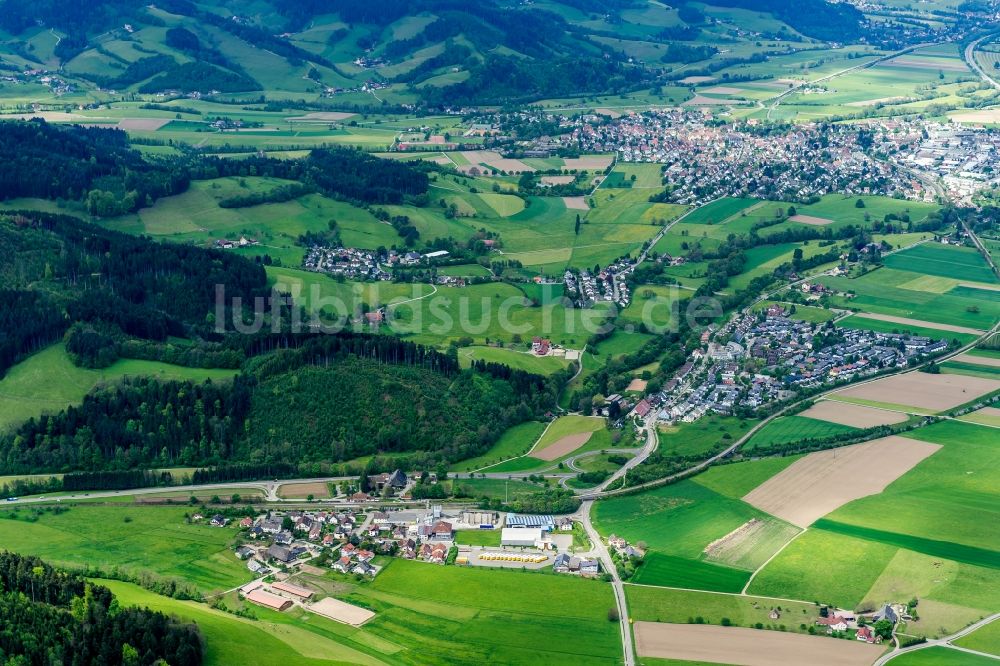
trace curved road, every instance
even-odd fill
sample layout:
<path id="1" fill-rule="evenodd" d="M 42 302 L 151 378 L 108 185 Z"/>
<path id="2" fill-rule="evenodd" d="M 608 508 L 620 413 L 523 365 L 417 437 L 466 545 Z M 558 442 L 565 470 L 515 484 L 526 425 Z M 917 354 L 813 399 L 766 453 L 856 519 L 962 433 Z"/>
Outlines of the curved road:
<path id="1" fill-rule="evenodd" d="M 963 637 L 995 621 L 1000 618 L 1000 613 L 995 613 L 949 636 L 940 639 L 930 640 L 920 644 L 904 648 L 898 648 L 884 655 L 874 662 L 873 666 L 882 666 L 897 657 L 905 653 L 917 651 L 932 647 L 939 646 L 1000 660 L 998 656 L 952 645 L 953 641 Z"/>

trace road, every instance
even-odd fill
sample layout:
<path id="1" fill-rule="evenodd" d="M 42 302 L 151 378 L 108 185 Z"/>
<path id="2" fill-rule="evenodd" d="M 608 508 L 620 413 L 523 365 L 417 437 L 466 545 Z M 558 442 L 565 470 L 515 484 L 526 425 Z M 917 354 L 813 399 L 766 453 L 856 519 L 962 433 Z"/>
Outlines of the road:
<path id="1" fill-rule="evenodd" d="M 969 634 L 980 628 L 1000 619 L 1000 613 L 995 613 L 951 635 L 940 639 L 928 640 L 921 644 L 903 648 L 898 648 L 891 652 L 884 655 L 874 662 L 873 666 L 882 666 L 893 659 L 905 653 L 912 652 L 936 646 L 949 648 L 999 660 L 1000 657 L 952 645 L 952 642 Z"/>
<path id="2" fill-rule="evenodd" d="M 1000 83 L 985 72 L 976 60 L 974 56 L 975 49 L 983 42 L 992 37 L 994 34 L 989 34 L 969 43 L 964 51 L 963 56 L 968 66 L 986 82 L 996 89 L 1000 89 Z"/>
<path id="3" fill-rule="evenodd" d="M 598 533 L 592 524 L 590 516 L 592 501 L 584 501 L 579 511 L 580 520 L 586 531 L 593 545 L 594 552 L 598 555 L 602 567 L 611 577 L 619 618 L 619 622 L 624 655 L 624 666 L 635 666 L 635 652 L 628 612 L 628 608 L 623 584 L 607 549 Z"/>

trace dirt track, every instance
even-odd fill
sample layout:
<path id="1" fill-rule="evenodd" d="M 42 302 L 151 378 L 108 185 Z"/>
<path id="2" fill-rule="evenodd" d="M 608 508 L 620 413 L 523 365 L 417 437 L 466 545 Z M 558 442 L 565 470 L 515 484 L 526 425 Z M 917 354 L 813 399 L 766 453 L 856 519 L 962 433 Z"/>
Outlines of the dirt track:
<path id="1" fill-rule="evenodd" d="M 801 416 L 854 427 L 859 428 L 869 428 L 881 425 L 888 425 L 900 423 L 907 420 L 908 415 L 875 408 L 834 401 L 823 400 L 798 415 Z"/>
<path id="2" fill-rule="evenodd" d="M 918 372 L 911 372 L 888 377 L 835 392 L 829 396 L 835 400 L 841 397 L 904 405 L 937 412 L 949 409 L 973 400 L 982 395 L 1000 388 L 1000 381 L 992 379 L 953 374 L 933 374 Z"/>
<path id="3" fill-rule="evenodd" d="M 735 627 L 636 622 L 634 626 L 638 656 L 646 657 L 750 666 L 801 666 L 807 664 L 821 664 L 825 666 L 868 666 L 882 653 L 882 647 L 853 640 L 839 640 L 826 637 Z"/>
<path id="4" fill-rule="evenodd" d="M 852 500 L 879 493 L 889 484 L 939 449 L 940 445 L 895 436 L 891 436 L 860 444 L 812 453 L 794 463 L 743 497 L 744 501 L 766 512 L 803 528 Z"/>

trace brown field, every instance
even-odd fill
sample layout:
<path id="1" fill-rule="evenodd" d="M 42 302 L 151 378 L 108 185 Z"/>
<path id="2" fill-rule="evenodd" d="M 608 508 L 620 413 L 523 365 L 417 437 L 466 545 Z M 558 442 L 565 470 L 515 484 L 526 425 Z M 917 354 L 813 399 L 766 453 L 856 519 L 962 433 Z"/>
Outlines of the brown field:
<path id="1" fill-rule="evenodd" d="M 801 416 L 840 424 L 860 428 L 869 428 L 882 425 L 889 425 L 903 422 L 908 419 L 908 415 L 901 413 L 859 405 L 826 400 L 818 402 L 805 411 L 798 414 Z"/>
<path id="2" fill-rule="evenodd" d="M 950 359 L 954 361 L 980 365 L 994 367 L 1000 367 L 1000 358 L 997 358 L 985 356 L 980 356 L 964 353 Z"/>
<path id="3" fill-rule="evenodd" d="M 594 114 L 602 115 L 610 117 L 614 119 L 618 118 L 623 114 L 620 112 L 612 109 L 606 108 L 598 108 L 594 110 Z"/>
<path id="4" fill-rule="evenodd" d="M 959 122 L 986 124 L 1000 123 L 1000 109 L 987 109 L 985 110 L 962 112 L 956 113 L 950 116 L 954 121 Z"/>
<path id="5" fill-rule="evenodd" d="M 735 101 L 721 98 L 712 98 L 699 94 L 695 94 L 695 96 L 690 99 L 683 102 L 681 106 L 697 106 L 720 105 L 732 104 Z"/>
<path id="6" fill-rule="evenodd" d="M 557 176 L 542 176 L 541 181 L 543 184 L 556 185 L 568 184 L 574 181 L 574 176 L 570 175 L 559 175 Z"/>
<path id="7" fill-rule="evenodd" d="M 901 56 L 885 62 L 883 66 L 890 67 L 897 67 L 927 69 L 955 72 L 970 72 L 964 62 L 960 61 L 937 58 L 924 58 L 916 56 Z"/>
<path id="8" fill-rule="evenodd" d="M 539 451 L 530 453 L 531 457 L 537 458 L 546 461 L 552 461 L 575 451 L 588 442 L 593 433 L 589 432 L 568 435 Z"/>
<path id="9" fill-rule="evenodd" d="M 563 197 L 563 201 L 567 209 L 576 210 L 589 210 L 589 206 L 584 196 L 578 196 L 576 197 Z"/>
<path id="10" fill-rule="evenodd" d="M 313 112 L 300 116 L 289 117 L 285 120 L 291 122 L 327 122 L 344 120 L 355 115 L 354 113 L 342 112 Z"/>
<path id="11" fill-rule="evenodd" d="M 863 107 L 872 106 L 881 103 L 889 103 L 903 100 L 907 98 L 900 96 L 894 96 L 892 97 L 887 97 L 850 102 L 846 103 L 845 106 L 858 107 Z"/>
<path id="12" fill-rule="evenodd" d="M 940 445 L 895 436 L 891 436 L 860 444 L 812 453 L 797 461 L 743 497 L 744 501 L 764 511 L 800 527 L 807 527 L 819 518 L 853 500 L 881 492 L 886 486 L 939 449 Z"/>
<path id="13" fill-rule="evenodd" d="M 984 332 L 983 330 L 959 326 L 929 322 L 921 320 L 890 315 L 863 312 L 858 314 L 863 318 L 907 325 L 937 329 L 943 331 L 980 335 Z M 971 287 L 978 288 L 973 285 L 967 285 Z"/>
<path id="14" fill-rule="evenodd" d="M 345 624 L 360 626 L 375 616 L 374 612 L 339 600 L 332 597 L 327 597 L 312 604 L 303 606 L 309 611 Z"/>
<path id="15" fill-rule="evenodd" d="M 1000 291 L 1000 285 L 993 285 L 982 283 L 960 283 L 959 286 L 990 291 Z"/>
<path id="16" fill-rule="evenodd" d="M 647 381 L 639 378 L 634 378 L 629 384 L 626 388 L 626 391 L 630 391 L 641 392 L 645 391 L 648 383 Z"/>
<path id="17" fill-rule="evenodd" d="M 932 374 L 917 372 L 908 372 L 848 388 L 831 394 L 832 399 L 851 398 L 904 405 L 935 412 L 943 411 L 971 401 L 984 394 L 1000 389 L 1000 381 L 992 379 L 953 374 Z"/>
<path id="18" fill-rule="evenodd" d="M 462 171 L 467 171 L 473 167 L 482 168 L 481 165 L 488 165 L 490 168 L 508 172 L 533 172 L 536 170 L 531 167 L 518 160 L 504 158 L 495 151 L 483 150 L 476 151 L 462 151 L 461 154 L 468 160 L 469 164 L 458 168 Z"/>
<path id="19" fill-rule="evenodd" d="M 789 218 L 789 220 L 809 225 L 821 226 L 833 223 L 834 221 L 829 219 L 806 215 L 797 214 Z"/>
<path id="20" fill-rule="evenodd" d="M 326 498 L 330 496 L 329 486 L 324 482 L 311 482 L 309 483 L 298 483 L 282 484 L 278 490 L 278 496 L 287 499 L 302 499 L 312 495 L 318 498 Z"/>
<path id="21" fill-rule="evenodd" d="M 117 125 L 118 128 L 125 130 L 137 130 L 154 131 L 159 129 L 170 122 L 170 119 L 162 118 L 123 118 Z"/>
<path id="22" fill-rule="evenodd" d="M 727 86 L 720 86 L 722 85 L 700 90 L 698 93 L 722 95 L 739 95 L 745 92 L 743 89 Z"/>
<path id="23" fill-rule="evenodd" d="M 678 82 L 682 84 L 699 84 L 704 83 L 715 80 L 715 77 L 709 76 L 689 76 L 679 80 Z"/>
<path id="24" fill-rule="evenodd" d="M 613 159 L 612 155 L 593 155 L 589 156 L 584 156 L 577 158 L 564 158 L 564 168 L 568 169 L 587 170 L 603 170 L 612 163 Z"/>
<path id="25" fill-rule="evenodd" d="M 693 625 L 646 622 L 635 622 L 634 627 L 638 656 L 697 662 L 705 662 L 751 666 L 801 666 L 805 664 L 822 664 L 826 666 L 869 666 L 882 652 L 883 648 L 854 640 L 842 640 L 782 632 L 710 625 Z"/>

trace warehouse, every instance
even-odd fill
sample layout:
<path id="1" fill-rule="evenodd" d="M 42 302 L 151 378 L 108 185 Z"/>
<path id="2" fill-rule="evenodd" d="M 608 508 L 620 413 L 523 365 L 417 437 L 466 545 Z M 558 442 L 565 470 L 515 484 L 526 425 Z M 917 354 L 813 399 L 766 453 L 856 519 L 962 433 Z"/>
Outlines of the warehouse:
<path id="1" fill-rule="evenodd" d="M 501 546 L 523 547 L 544 548 L 548 545 L 544 538 L 544 531 L 540 528 L 518 527 L 504 527 L 501 533 Z"/>
<path id="2" fill-rule="evenodd" d="M 553 531 L 555 522 L 553 516 L 549 515 L 519 514 L 509 513 L 506 515 L 505 526 L 515 528 L 539 528 L 545 531 L 549 532 Z"/>

